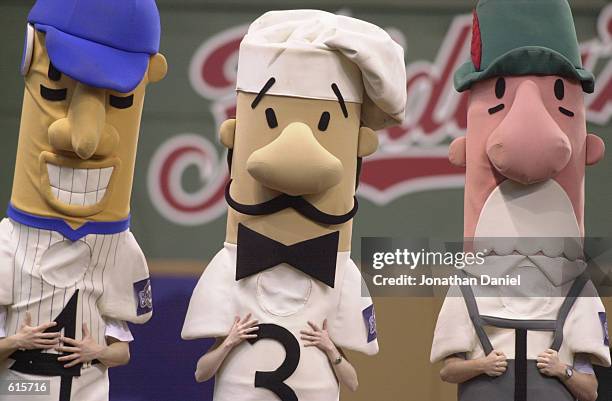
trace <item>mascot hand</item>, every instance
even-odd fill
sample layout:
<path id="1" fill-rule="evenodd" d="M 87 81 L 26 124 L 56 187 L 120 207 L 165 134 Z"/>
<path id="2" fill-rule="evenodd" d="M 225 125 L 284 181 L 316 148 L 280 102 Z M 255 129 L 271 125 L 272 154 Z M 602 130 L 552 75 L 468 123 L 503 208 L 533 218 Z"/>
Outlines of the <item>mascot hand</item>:
<path id="1" fill-rule="evenodd" d="M 537 366 L 541 373 L 547 376 L 553 377 L 557 377 L 561 378 L 565 375 L 566 365 L 561 362 L 558 357 L 558 352 L 554 350 L 549 349 L 537 356 Z"/>
<path id="2" fill-rule="evenodd" d="M 70 346 L 58 346 L 57 350 L 69 354 L 58 358 L 58 361 L 67 362 L 64 367 L 67 368 L 80 364 L 87 364 L 92 361 L 99 358 L 106 347 L 97 343 L 90 334 L 87 324 L 85 322 L 82 327 L 83 333 L 83 339 L 79 341 L 68 337 L 62 337 L 61 341 Z"/>
<path id="3" fill-rule="evenodd" d="M 328 333 L 327 326 L 327 319 L 325 319 L 321 328 L 313 322 L 309 321 L 308 324 L 310 327 L 310 329 L 300 331 L 301 337 L 305 344 L 303 345 L 306 347 L 315 346 L 321 350 L 328 354 L 334 354 L 338 352 L 334 344 L 331 340 Z"/>
<path id="4" fill-rule="evenodd" d="M 238 345 L 244 341 L 248 339 L 257 338 L 257 334 L 255 332 L 260 328 L 257 326 L 258 320 L 250 320 L 252 314 L 248 313 L 242 320 L 240 317 L 236 316 L 233 324 L 226 338 L 223 343 L 224 347 L 232 348 Z"/>
<path id="5" fill-rule="evenodd" d="M 46 330 L 52 327 L 56 326 L 56 322 L 50 322 L 35 327 L 31 326 L 32 320 L 30 313 L 27 311 L 25 318 L 24 323 L 16 334 L 12 338 L 15 344 L 14 348 L 22 350 L 45 349 L 52 349 L 59 345 L 59 341 L 60 333 L 45 333 Z"/>
<path id="6" fill-rule="evenodd" d="M 507 363 L 505 354 L 501 351 L 493 350 L 488 356 L 482 359 L 482 369 L 485 374 L 489 376 L 494 377 L 501 376 L 506 371 L 508 363 Z"/>

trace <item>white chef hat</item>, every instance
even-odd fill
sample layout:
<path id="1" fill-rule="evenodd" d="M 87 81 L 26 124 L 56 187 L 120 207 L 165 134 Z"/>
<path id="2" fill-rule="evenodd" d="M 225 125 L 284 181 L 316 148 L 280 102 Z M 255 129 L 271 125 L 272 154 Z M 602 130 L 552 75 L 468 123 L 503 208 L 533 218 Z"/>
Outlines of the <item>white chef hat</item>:
<path id="1" fill-rule="evenodd" d="M 339 100 L 331 84 L 336 85 L 345 102 L 363 103 L 361 119 L 366 126 L 377 129 L 403 122 L 406 104 L 406 75 L 403 49 L 380 27 L 361 20 L 317 10 L 288 10 L 267 12 L 252 23 L 240 46 L 237 79 L 237 91 L 259 93 L 269 80 L 274 77 L 274 84 L 267 90 L 268 94 L 316 99 Z"/>

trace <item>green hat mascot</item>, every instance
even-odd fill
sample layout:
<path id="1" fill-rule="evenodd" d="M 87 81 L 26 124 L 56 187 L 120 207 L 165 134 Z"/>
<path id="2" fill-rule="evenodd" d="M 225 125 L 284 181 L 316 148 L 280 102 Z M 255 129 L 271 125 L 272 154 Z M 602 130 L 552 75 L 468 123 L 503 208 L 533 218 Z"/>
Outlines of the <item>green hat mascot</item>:
<path id="1" fill-rule="evenodd" d="M 604 155 L 604 141 L 586 131 L 584 93 L 594 92 L 594 76 L 583 68 L 571 10 L 566 0 L 481 0 L 475 9 L 471 58 L 454 76 L 457 91 L 470 91 L 467 134 L 451 143 L 449 155 L 451 163 L 466 167 L 464 234 L 467 246 L 484 253 L 484 264 L 466 267 L 458 276 L 470 284 L 450 289 L 439 316 L 434 336 L 431 357 L 432 362 L 444 361 L 441 379 L 459 384 L 459 400 L 464 401 L 565 401 L 596 398 L 597 384 L 591 364 L 610 365 L 606 315 L 603 305 L 586 273 L 582 246 L 584 235 L 584 190 L 585 166 L 597 163 Z"/>

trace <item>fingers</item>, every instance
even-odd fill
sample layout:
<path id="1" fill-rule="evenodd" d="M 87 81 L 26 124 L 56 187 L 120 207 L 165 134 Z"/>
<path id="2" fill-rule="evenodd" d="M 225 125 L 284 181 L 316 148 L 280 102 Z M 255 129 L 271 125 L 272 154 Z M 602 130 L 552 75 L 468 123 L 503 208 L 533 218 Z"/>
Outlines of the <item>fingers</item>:
<path id="1" fill-rule="evenodd" d="M 241 331 L 243 334 L 248 334 L 259 330 L 259 327 L 257 326 L 253 326 L 255 327 L 252 327 L 245 329 Z"/>
<path id="2" fill-rule="evenodd" d="M 251 320 L 245 323 L 241 323 L 239 326 L 241 330 L 255 326 L 257 323 L 258 325 L 258 320 L 254 320 L 256 319 L 252 320 Z"/>
<path id="3" fill-rule="evenodd" d="M 35 349 L 42 350 L 54 350 L 57 345 L 57 343 L 55 343 L 51 345 L 45 345 L 39 344 L 41 345 L 35 345 Z"/>
<path id="4" fill-rule="evenodd" d="M 87 323 L 83 323 L 82 328 L 83 339 L 84 338 L 90 337 L 90 333 L 88 328 Z"/>
<path id="5" fill-rule="evenodd" d="M 56 350 L 61 352 L 68 353 L 80 353 L 81 351 L 81 349 L 77 347 L 73 347 L 62 346 L 58 347 L 57 346 Z"/>
<path id="6" fill-rule="evenodd" d="M 315 331 L 321 331 L 321 330 L 314 322 L 310 321 L 308 321 L 308 325 Z"/>
<path id="7" fill-rule="evenodd" d="M 79 358 L 69 363 L 64 366 L 65 368 L 69 368 L 85 362 L 82 358 Z"/>
<path id="8" fill-rule="evenodd" d="M 325 330 L 326 332 L 327 328 L 327 322 L 328 322 L 327 318 L 325 320 L 324 318 L 323 324 L 323 328 L 322 326 L 323 330 Z"/>
<path id="9" fill-rule="evenodd" d="M 51 339 L 55 339 L 59 340 L 61 333 L 57 332 L 48 333 L 42 332 L 38 332 L 40 333 L 36 333 L 35 337 L 38 338 Z"/>
<path id="10" fill-rule="evenodd" d="M 547 350 L 538 355 L 538 358 L 553 358 L 557 356 L 557 351 L 551 349 L 547 349 Z"/>
<path id="11" fill-rule="evenodd" d="M 30 313 L 28 310 L 25 315 L 24 322 L 23 326 L 31 326 L 32 322 L 32 318 Z"/>
<path id="12" fill-rule="evenodd" d="M 540 364 L 538 364 L 538 368 L 541 374 L 548 376 L 553 376 L 553 374 L 551 371 L 549 366 L 545 365 L 540 366 Z"/>
<path id="13" fill-rule="evenodd" d="M 304 345 L 304 347 L 314 347 L 312 346 L 316 347 L 317 345 L 316 343 L 312 342 L 305 342 Z"/>
<path id="14" fill-rule="evenodd" d="M 259 327 L 255 326 L 256 327 L 251 327 L 246 329 L 240 330 L 238 333 L 238 337 L 243 340 L 248 339 L 254 339 L 258 337 L 258 336 L 255 332 L 259 330 Z"/>
<path id="15" fill-rule="evenodd" d="M 34 341 L 34 344 L 38 347 L 46 347 L 44 348 L 58 346 L 59 344 L 59 340 L 57 339 L 38 339 Z"/>
<path id="16" fill-rule="evenodd" d="M 318 342 L 319 338 L 320 337 L 308 335 L 303 334 L 300 338 L 303 340 L 311 342 Z"/>
<path id="17" fill-rule="evenodd" d="M 43 332 L 48 329 L 56 326 L 58 324 L 55 322 L 47 322 L 49 323 L 42 324 L 35 328 L 35 331 L 42 332 Z M 51 334 L 50 332 L 49 334 Z"/>
<path id="18" fill-rule="evenodd" d="M 64 362 L 65 361 L 72 361 L 80 358 L 80 354 L 78 353 L 74 353 L 67 355 L 59 357 L 58 356 L 58 361 Z"/>
<path id="19" fill-rule="evenodd" d="M 312 336 L 317 336 L 318 334 L 319 333 L 309 330 L 301 330 L 300 333 L 301 334 Z"/>
<path id="20" fill-rule="evenodd" d="M 252 313 L 248 313 L 243 319 L 239 321 L 240 326 L 241 325 L 244 325 L 244 323 L 249 321 L 252 315 L 250 314 Z"/>
<path id="21" fill-rule="evenodd" d="M 501 367 L 506 368 L 508 366 L 508 362 L 506 361 L 501 361 L 496 363 L 496 367 Z"/>
<path id="22" fill-rule="evenodd" d="M 71 338 L 67 337 L 61 337 L 61 341 L 70 345 L 75 346 L 79 346 L 81 342 Z"/>

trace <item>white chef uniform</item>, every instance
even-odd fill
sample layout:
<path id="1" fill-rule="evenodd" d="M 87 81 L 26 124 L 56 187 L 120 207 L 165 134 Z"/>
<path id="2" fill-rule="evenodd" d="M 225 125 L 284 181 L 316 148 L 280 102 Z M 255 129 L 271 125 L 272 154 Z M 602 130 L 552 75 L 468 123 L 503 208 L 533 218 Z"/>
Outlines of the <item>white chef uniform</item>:
<path id="1" fill-rule="evenodd" d="M 351 259 L 349 252 L 338 252 L 334 288 L 329 287 L 286 264 L 282 264 L 252 276 L 235 281 L 237 245 L 226 243 L 224 247 L 209 264 L 199 281 L 191 299 L 182 334 L 185 339 L 220 337 L 226 336 L 234 321 L 234 316 L 243 316 L 249 313 L 262 324 L 268 323 L 278 325 L 288 330 L 299 343 L 299 362 L 295 371 L 284 381 L 296 394 L 301 401 L 337 401 L 339 394 L 338 383 L 325 353 L 314 347 L 304 347 L 299 337 L 300 330 L 308 329 L 308 320 L 322 324 L 324 319 L 328 319 L 328 329 L 331 339 L 337 346 L 370 354 L 377 354 L 378 348 L 372 302 L 358 269 Z M 285 351 L 278 341 L 261 340 L 253 344 L 245 342 L 238 346 L 226 360 L 216 376 L 214 401 L 278 401 L 278 397 L 270 390 L 254 387 L 256 371 L 275 371 L 285 361 Z"/>
<path id="2" fill-rule="evenodd" d="M 236 280 L 237 245 L 226 243 L 204 272 L 192 296 L 182 334 L 185 339 L 226 336 L 236 316 L 251 313 L 259 322 L 259 337 L 268 330 L 274 330 L 275 342 L 268 339 L 242 343 L 227 357 L 216 376 L 214 401 L 279 401 L 279 397 L 257 380 L 273 380 L 267 384 L 292 394 L 282 400 L 318 401 L 337 401 L 339 394 L 338 383 L 326 355 L 315 347 L 302 347 L 298 331 L 307 329 L 309 320 L 322 324 L 326 318 L 331 339 L 340 347 L 373 354 L 378 350 L 373 305 L 358 269 L 350 259 L 349 252 L 338 252 L 333 288 L 284 263 L 258 273 Z M 381 28 L 365 21 L 316 10 L 288 10 L 267 12 L 252 23 L 240 46 L 236 82 L 238 92 L 257 94 L 265 87 L 268 95 L 349 102 L 361 104 L 361 122 L 368 128 L 377 129 L 396 124 L 404 119 L 406 103 L 406 75 L 403 49 Z"/>

